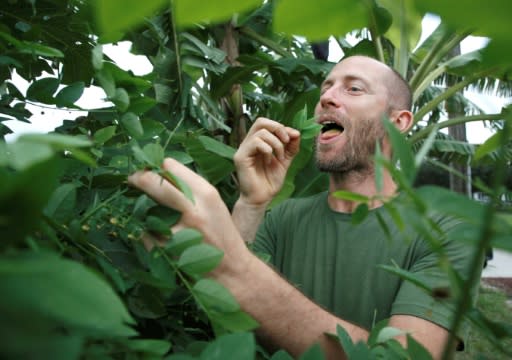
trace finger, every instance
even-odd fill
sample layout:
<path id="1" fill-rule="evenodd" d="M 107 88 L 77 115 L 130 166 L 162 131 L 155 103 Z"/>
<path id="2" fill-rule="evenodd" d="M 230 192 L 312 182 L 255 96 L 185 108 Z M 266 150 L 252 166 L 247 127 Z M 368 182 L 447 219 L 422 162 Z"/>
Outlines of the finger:
<path id="1" fill-rule="evenodd" d="M 267 143 L 263 141 L 259 141 L 256 145 L 256 150 L 259 154 L 263 156 L 263 159 L 264 163 L 269 164 L 271 163 L 273 156 L 273 150 L 271 146 Z"/>
<path id="2" fill-rule="evenodd" d="M 258 135 L 260 139 L 264 141 L 266 143 L 272 148 L 272 150 L 276 157 L 280 160 L 284 160 L 284 155 L 285 150 L 284 148 L 284 144 L 281 140 L 281 139 L 276 136 L 275 137 L 275 133 L 271 133 L 266 130 L 261 130 Z M 287 136 L 287 140 L 289 140 L 288 135 Z"/>
<path id="3" fill-rule="evenodd" d="M 285 131 L 286 130 L 289 137 L 292 140 L 300 137 L 300 131 L 294 128 L 289 127 L 285 127 Z"/>
<path id="4" fill-rule="evenodd" d="M 191 204 L 189 200 L 184 196 L 180 190 L 156 173 L 149 171 L 138 171 L 128 177 L 128 183 L 144 192 L 160 204 L 174 209 L 178 211 L 183 212 L 187 210 Z"/>
<path id="5" fill-rule="evenodd" d="M 143 244 L 147 251 L 151 251 L 152 250 L 154 246 L 161 246 L 161 247 L 165 246 L 166 240 L 168 240 L 162 237 L 158 237 L 146 232 L 144 232 L 141 237 L 141 240 Z"/>
<path id="6" fill-rule="evenodd" d="M 269 119 L 259 117 L 261 118 L 257 118 L 253 125 L 251 127 L 247 135 L 248 136 L 252 135 L 262 129 L 265 129 L 272 133 L 274 133 L 280 129 L 284 128 L 284 125 L 276 121 Z"/>
<path id="7" fill-rule="evenodd" d="M 290 141 L 290 137 L 287 129 L 285 126 L 281 126 L 276 128 L 271 132 L 283 143 L 287 143 Z"/>
<path id="8" fill-rule="evenodd" d="M 297 130 L 299 136 L 290 138 L 290 142 L 286 145 L 285 150 L 286 157 L 289 159 L 293 158 L 299 152 L 300 148 L 300 134 Z"/>

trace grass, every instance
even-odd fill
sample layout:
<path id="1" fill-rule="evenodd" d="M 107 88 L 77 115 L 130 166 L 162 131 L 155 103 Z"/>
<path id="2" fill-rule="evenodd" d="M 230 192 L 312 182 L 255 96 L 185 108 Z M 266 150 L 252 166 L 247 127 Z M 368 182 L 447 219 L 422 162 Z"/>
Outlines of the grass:
<path id="1" fill-rule="evenodd" d="M 505 293 L 500 289 L 483 286 L 480 290 L 477 306 L 487 318 L 507 324 L 512 324 L 512 305 L 506 303 L 508 299 Z M 502 353 L 476 328 L 471 328 L 469 334 L 466 344 L 466 350 L 463 352 L 458 352 L 455 357 L 455 360 L 493 359 L 491 360 L 511 359 L 510 355 L 506 355 Z M 512 351 L 512 337 L 500 342 L 506 350 Z"/>

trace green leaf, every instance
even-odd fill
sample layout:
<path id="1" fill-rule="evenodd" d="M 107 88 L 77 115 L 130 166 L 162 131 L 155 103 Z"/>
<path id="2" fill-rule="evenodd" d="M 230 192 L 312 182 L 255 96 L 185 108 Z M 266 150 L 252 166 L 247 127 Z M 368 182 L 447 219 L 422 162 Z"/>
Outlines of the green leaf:
<path id="1" fill-rule="evenodd" d="M 203 240 L 203 235 L 198 231 L 194 229 L 188 228 L 179 231 L 173 235 L 170 241 L 166 244 L 165 249 L 174 255 L 179 256 L 188 248 L 195 245 L 200 244 Z"/>
<path id="2" fill-rule="evenodd" d="M 115 135 L 117 126 L 113 125 L 112 126 L 108 126 L 100 129 L 95 132 L 93 136 L 93 138 L 96 144 L 102 145 L 103 144 L 109 140 Z"/>
<path id="3" fill-rule="evenodd" d="M 233 160 L 233 157 L 236 151 L 237 150 L 211 137 L 205 136 L 199 136 L 198 139 L 203 146 L 205 150 L 218 155 L 229 160 Z"/>
<path id="4" fill-rule="evenodd" d="M 201 279 L 193 286 L 192 291 L 195 296 L 208 313 L 209 309 L 220 312 L 235 312 L 241 309 L 233 295 L 223 286 L 219 283 L 211 279 Z"/>
<path id="5" fill-rule="evenodd" d="M 123 112 L 127 110 L 130 104 L 130 101 L 128 93 L 125 89 L 121 88 L 116 88 L 114 94 L 115 95 L 109 99 L 116 105 L 116 106 L 119 110 L 119 111 Z"/>
<path id="6" fill-rule="evenodd" d="M 206 2 L 199 0 L 175 0 L 174 5 L 175 15 L 176 21 L 179 26 L 185 26 L 192 25 L 199 22 L 219 22 L 230 18 L 233 14 L 243 12 L 261 5 L 261 1 L 257 0 L 247 0 L 242 2 L 235 0 L 223 0 L 221 3 L 217 2 Z"/>
<path id="7" fill-rule="evenodd" d="M 191 34 L 184 32 L 180 34 L 181 38 L 189 40 L 187 41 L 189 42 L 182 45 L 182 51 L 187 44 L 192 44 L 197 51 L 193 51 L 202 58 L 205 58 L 217 64 L 223 64 L 226 57 L 226 53 L 218 48 L 212 47 L 207 45 Z"/>
<path id="8" fill-rule="evenodd" d="M 178 262 L 178 267 L 183 271 L 191 275 L 200 275 L 209 272 L 217 267 L 217 266 L 222 260 L 224 253 L 214 246 L 207 244 L 199 244 L 187 248 L 181 255 Z"/>
<path id="9" fill-rule="evenodd" d="M 114 98 L 116 95 L 116 85 L 115 80 L 110 70 L 106 68 L 103 68 L 103 69 L 96 73 L 95 76 L 99 84 L 105 92 L 108 98 Z"/>
<path id="10" fill-rule="evenodd" d="M 74 211 L 76 204 L 76 198 L 77 194 L 76 191 L 77 185 L 72 183 L 68 183 L 60 186 L 55 190 L 47 204 L 44 210 L 44 214 L 49 217 L 58 222 L 65 223 L 70 220 L 74 215 Z"/>
<path id="11" fill-rule="evenodd" d="M 252 360 L 255 358 L 256 350 L 256 345 L 253 333 L 241 333 L 227 334 L 218 338 L 209 344 L 202 352 L 200 358 L 202 360 L 224 360 L 228 359 L 247 360 Z"/>
<path id="12" fill-rule="evenodd" d="M 432 355 L 426 350 L 424 346 L 417 342 L 411 335 L 407 334 L 407 350 L 410 355 L 411 359 L 420 360 L 430 360 L 432 359 Z"/>
<path id="13" fill-rule="evenodd" d="M 176 287 L 176 272 L 173 263 L 172 267 L 167 256 L 163 256 L 162 252 L 163 252 L 162 248 L 158 247 L 154 247 L 151 252 L 148 263 L 151 274 L 157 279 L 163 282 L 167 285 L 174 290 Z"/>
<path id="14" fill-rule="evenodd" d="M 225 178 L 231 175 L 234 169 L 234 165 L 232 161 L 225 158 L 215 153 L 206 152 L 202 140 L 190 138 L 185 145 L 188 153 L 194 160 L 198 166 L 200 174 L 204 176 L 209 182 L 215 185 Z M 229 150 L 223 151 L 227 149 L 218 147 L 217 149 L 224 153 L 224 155 L 228 155 Z"/>
<path id="15" fill-rule="evenodd" d="M 193 203 L 194 203 L 194 199 L 192 191 L 188 184 L 186 183 L 178 177 L 175 176 L 175 175 L 168 171 L 163 171 L 162 170 L 161 175 L 179 189 L 185 196 L 188 199 Z"/>
<path id="16" fill-rule="evenodd" d="M 352 216 L 351 220 L 352 224 L 359 224 L 364 221 L 369 212 L 369 208 L 367 204 L 363 203 L 358 205 L 352 215 Z"/>
<path id="17" fill-rule="evenodd" d="M 160 136 L 160 134 L 166 130 L 166 127 L 160 122 L 151 119 L 143 118 L 141 121 L 144 135 L 143 135 L 142 139 L 147 139 L 147 140 L 156 138 L 156 137 Z"/>
<path id="18" fill-rule="evenodd" d="M 406 334 L 408 332 L 393 327 L 387 326 L 380 330 L 376 339 L 377 343 L 383 343 L 388 341 L 398 336 Z"/>
<path id="19" fill-rule="evenodd" d="M 331 36 L 338 36 L 343 35 L 355 29 L 360 29 L 367 26 L 367 10 L 363 2 L 347 0 L 339 0 L 335 1 L 331 0 L 305 1 L 298 7 L 296 0 L 282 0 L 276 4 L 275 9 L 274 24 L 276 32 L 282 32 L 292 35 L 299 35 L 307 37 L 309 41 L 324 40 Z"/>
<path id="20" fill-rule="evenodd" d="M 320 133 L 321 125 L 315 122 L 311 122 L 309 125 L 305 126 L 300 129 L 301 135 L 301 139 L 305 140 L 314 138 Z"/>
<path id="21" fill-rule="evenodd" d="M 484 218 L 485 205 L 481 203 L 468 198 L 467 196 L 453 192 L 448 189 L 432 186 L 422 186 L 415 191 L 416 195 L 420 197 L 429 210 L 448 215 L 452 215 L 463 218 L 467 221 L 469 221 L 474 224 L 480 224 L 482 219 Z"/>
<path id="22" fill-rule="evenodd" d="M 259 323 L 246 313 L 241 310 L 234 312 L 228 312 L 218 313 L 213 311 L 209 313 L 209 317 L 212 322 L 217 326 L 219 326 L 228 331 L 234 332 L 249 331 L 256 329 L 259 325 Z"/>
<path id="23" fill-rule="evenodd" d="M 476 161 L 480 160 L 485 156 L 490 153 L 496 151 L 501 145 L 501 136 L 502 136 L 500 132 L 497 132 L 487 139 L 482 145 L 478 146 L 475 152 L 474 156 L 474 160 Z"/>
<path id="24" fill-rule="evenodd" d="M 370 200 L 368 197 L 361 194 L 342 190 L 340 190 L 332 193 L 331 195 L 335 197 L 340 199 L 358 202 L 369 202 Z"/>
<path id="25" fill-rule="evenodd" d="M 36 164 L 47 160 L 54 156 L 54 152 L 48 144 L 25 141 L 19 138 L 16 142 L 7 144 L 9 163 L 14 169 L 23 170 L 28 168 Z"/>
<path id="26" fill-rule="evenodd" d="M 96 70 L 101 70 L 103 67 L 103 48 L 101 44 L 94 46 L 93 50 L 91 51 L 93 68 Z"/>
<path id="27" fill-rule="evenodd" d="M 276 352 L 275 352 L 270 359 L 271 360 L 293 360 L 293 357 L 290 355 L 284 350 L 280 350 Z"/>
<path id="28" fill-rule="evenodd" d="M 346 330 L 340 325 L 339 324 L 336 326 L 337 336 L 339 341 L 344 351 L 350 359 L 350 355 L 354 350 L 354 344 L 350 336 Z"/>
<path id="29" fill-rule="evenodd" d="M 383 269 L 398 276 L 403 279 L 410 282 L 429 293 L 433 292 L 432 291 L 431 287 L 424 283 L 421 277 L 415 274 L 403 269 L 399 268 L 395 266 L 383 265 L 378 265 L 378 267 Z"/>
<path id="30" fill-rule="evenodd" d="M 43 45 L 37 42 L 24 41 L 19 41 L 14 37 L 5 32 L 0 31 L 0 37 L 9 42 L 16 47 L 17 51 L 23 54 L 28 54 L 33 56 L 54 57 L 64 57 L 64 54 L 59 50 L 49 46 Z"/>
<path id="31" fill-rule="evenodd" d="M 146 157 L 151 165 L 158 168 L 163 164 L 165 155 L 164 156 L 164 151 L 161 145 L 159 144 L 153 143 L 149 143 L 151 144 L 146 144 L 143 149 L 143 151 Z"/>
<path id="32" fill-rule="evenodd" d="M 383 123 L 388 134 L 392 145 L 394 158 L 399 160 L 401 174 L 403 172 L 404 178 L 408 183 L 404 185 L 411 185 L 413 182 L 416 175 L 416 169 L 412 150 L 409 143 L 405 138 L 398 130 L 389 120 L 385 119 Z"/>
<path id="33" fill-rule="evenodd" d="M 143 97 L 139 97 L 131 100 L 130 106 L 127 110 L 134 113 L 140 115 L 146 112 L 152 108 L 158 103 L 155 99 L 145 96 Z"/>
<path id="34" fill-rule="evenodd" d="M 301 360 L 324 360 L 325 358 L 324 354 L 319 344 L 314 344 L 302 354 L 299 358 Z"/>
<path id="35" fill-rule="evenodd" d="M 125 128 L 129 135 L 134 138 L 139 138 L 144 134 L 144 130 L 140 121 L 140 118 L 135 114 L 131 112 L 124 113 L 120 120 L 121 125 Z M 151 145 L 155 145 L 153 144 L 148 144 Z"/>
<path id="36" fill-rule="evenodd" d="M 55 101 L 53 95 L 57 90 L 60 84 L 59 80 L 56 78 L 51 78 L 47 77 L 35 81 L 28 87 L 26 95 L 27 99 L 48 104 L 53 104 Z"/>
<path id="37" fill-rule="evenodd" d="M 168 152 L 169 157 L 170 157 L 178 161 L 183 164 L 189 164 L 193 162 L 194 160 L 190 155 L 185 152 L 173 150 L 172 150 Z"/>
<path id="38" fill-rule="evenodd" d="M 43 324 L 52 327 L 61 327 L 87 334 L 104 337 L 121 336 L 132 336 L 137 333 L 126 324 L 134 324 L 134 320 L 127 311 L 124 305 L 106 281 L 102 279 L 94 272 L 82 265 L 72 261 L 61 259 L 54 255 L 40 253 L 23 255 L 0 259 L 0 290 L 3 295 L 0 299 L 0 309 L 17 318 L 20 323 Z M 37 292 L 37 296 L 32 295 Z"/>
<path id="39" fill-rule="evenodd" d="M 417 153 L 415 157 L 415 165 L 416 167 L 420 167 L 422 163 L 427 156 L 434 143 L 439 126 L 437 125 L 433 127 L 431 132 L 427 138 L 424 142 L 420 149 Z"/>
<path id="40" fill-rule="evenodd" d="M 80 136 L 67 135 L 55 133 L 50 133 L 48 134 L 26 134 L 22 135 L 19 139 L 23 141 L 28 141 L 36 143 L 46 144 L 50 145 L 53 149 L 58 150 L 68 150 L 74 148 L 90 147 L 94 144 L 88 139 Z"/>
<path id="41" fill-rule="evenodd" d="M 124 345 L 134 352 L 148 354 L 161 357 L 167 354 L 171 348 L 171 344 L 169 341 L 156 339 L 131 339 L 128 341 L 124 342 Z"/>
<path id="42" fill-rule="evenodd" d="M 62 107 L 67 106 L 71 106 L 82 96 L 85 86 L 83 82 L 77 82 L 72 84 L 61 89 L 57 94 L 55 98 L 55 102 L 57 106 Z"/>
<path id="43" fill-rule="evenodd" d="M 96 18 L 101 31 L 103 42 L 112 42 L 119 39 L 123 33 L 142 22 L 147 18 L 155 14 L 156 11 L 164 7 L 169 2 L 166 0 L 148 0 L 143 2 L 136 0 L 95 0 Z"/>
<path id="44" fill-rule="evenodd" d="M 164 221 L 163 222 L 160 218 L 153 216 L 148 216 L 146 219 L 145 224 L 148 230 L 154 232 L 167 236 L 171 235 L 170 225 Z"/>

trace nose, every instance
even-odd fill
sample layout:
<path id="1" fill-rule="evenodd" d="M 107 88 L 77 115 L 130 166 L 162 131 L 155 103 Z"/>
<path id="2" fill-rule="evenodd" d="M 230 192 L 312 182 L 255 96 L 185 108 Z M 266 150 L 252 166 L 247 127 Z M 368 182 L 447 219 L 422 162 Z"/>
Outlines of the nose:
<path id="1" fill-rule="evenodd" d="M 338 87 L 333 85 L 324 91 L 322 95 L 321 94 L 319 104 L 323 109 L 336 108 L 337 108 L 341 106 L 341 100 L 339 94 L 339 89 L 336 88 Z"/>

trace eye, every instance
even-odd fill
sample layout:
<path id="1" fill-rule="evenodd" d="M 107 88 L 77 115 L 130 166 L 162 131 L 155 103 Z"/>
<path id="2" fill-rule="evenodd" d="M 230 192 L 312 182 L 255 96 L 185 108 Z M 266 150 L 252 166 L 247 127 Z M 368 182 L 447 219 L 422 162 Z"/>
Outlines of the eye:
<path id="1" fill-rule="evenodd" d="M 347 87 L 347 91 L 350 93 L 359 93 L 363 91 L 364 90 L 360 87 L 356 85 L 351 85 Z"/>

